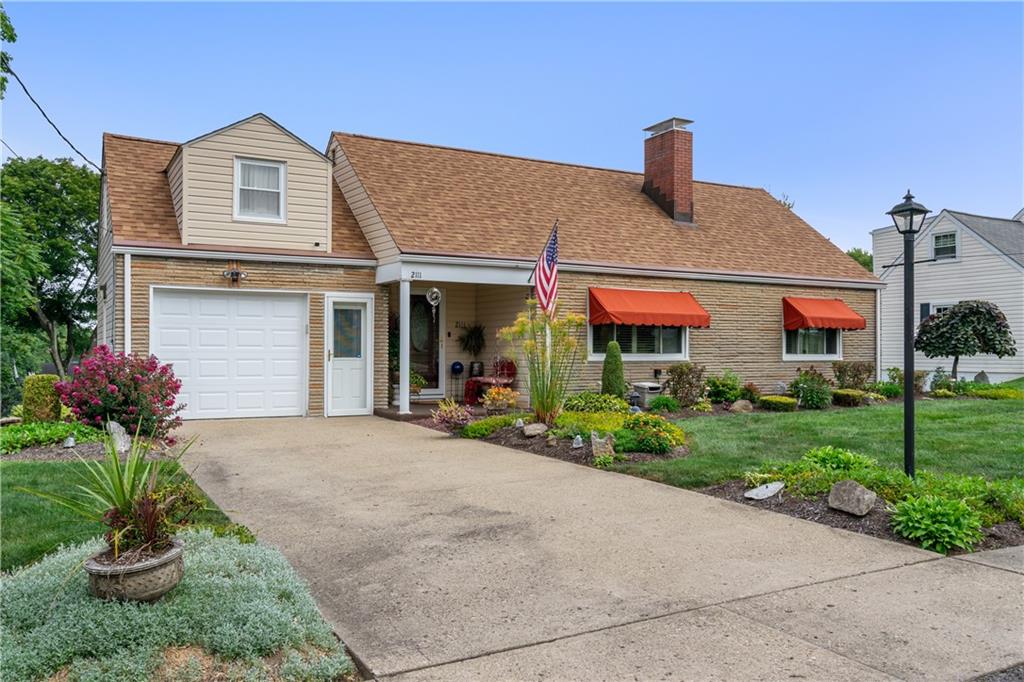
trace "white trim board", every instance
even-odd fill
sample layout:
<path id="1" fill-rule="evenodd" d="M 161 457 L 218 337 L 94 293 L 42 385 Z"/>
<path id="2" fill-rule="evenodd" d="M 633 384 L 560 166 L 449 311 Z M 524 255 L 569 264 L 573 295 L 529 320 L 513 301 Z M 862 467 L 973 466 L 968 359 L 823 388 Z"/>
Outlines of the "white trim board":
<path id="1" fill-rule="evenodd" d="M 374 371 L 375 293 L 339 292 L 326 292 L 324 296 L 324 308 L 323 383 L 324 388 L 323 403 L 323 417 L 363 415 L 372 414 L 374 409 Z M 364 321 L 366 350 L 366 385 L 367 407 L 361 410 L 343 410 L 332 413 L 330 407 L 332 373 L 327 359 L 333 332 L 333 306 L 334 302 L 365 304 L 366 308 Z"/>
<path id="2" fill-rule="evenodd" d="M 250 262 L 291 263 L 326 265 L 334 265 L 340 267 L 376 267 L 378 261 L 371 259 L 356 259 L 320 256 L 306 256 L 286 254 L 259 253 L 155 247 L 143 247 L 114 245 L 111 252 L 118 254 L 172 258 L 210 259 L 217 260 L 236 260 Z"/>

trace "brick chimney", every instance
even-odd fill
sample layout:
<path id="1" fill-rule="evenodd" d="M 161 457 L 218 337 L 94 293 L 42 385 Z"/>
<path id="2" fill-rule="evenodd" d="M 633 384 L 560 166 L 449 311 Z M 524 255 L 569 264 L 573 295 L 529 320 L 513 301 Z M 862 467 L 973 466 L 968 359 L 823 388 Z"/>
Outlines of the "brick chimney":
<path id="1" fill-rule="evenodd" d="M 644 129 L 649 135 L 645 140 L 644 148 L 645 154 L 643 191 L 675 221 L 689 223 L 694 222 L 693 205 L 692 133 L 684 128 L 693 121 L 679 118 L 671 118 Z"/>

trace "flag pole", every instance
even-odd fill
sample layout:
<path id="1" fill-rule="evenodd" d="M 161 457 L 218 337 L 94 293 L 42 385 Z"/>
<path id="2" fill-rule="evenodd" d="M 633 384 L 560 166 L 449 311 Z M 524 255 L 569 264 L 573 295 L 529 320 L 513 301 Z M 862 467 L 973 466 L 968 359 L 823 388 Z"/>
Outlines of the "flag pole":
<path id="1" fill-rule="evenodd" d="M 555 231 L 559 223 L 559 219 L 557 217 L 547 237 L 544 242 L 541 254 L 542 256 L 547 247 L 547 245 L 551 238 L 551 236 Z M 535 268 L 531 272 L 527 282 L 529 285 L 532 281 L 536 270 L 536 262 L 539 262 L 539 256 L 535 263 Z"/>

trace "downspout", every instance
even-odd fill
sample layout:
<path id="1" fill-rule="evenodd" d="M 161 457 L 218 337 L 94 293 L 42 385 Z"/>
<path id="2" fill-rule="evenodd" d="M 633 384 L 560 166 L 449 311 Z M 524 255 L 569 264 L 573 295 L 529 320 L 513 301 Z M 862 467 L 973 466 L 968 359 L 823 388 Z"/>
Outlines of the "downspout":
<path id="1" fill-rule="evenodd" d="M 882 381 L 881 352 L 881 302 L 880 298 L 881 290 L 876 288 L 875 293 L 875 336 L 876 376 L 876 381 Z"/>

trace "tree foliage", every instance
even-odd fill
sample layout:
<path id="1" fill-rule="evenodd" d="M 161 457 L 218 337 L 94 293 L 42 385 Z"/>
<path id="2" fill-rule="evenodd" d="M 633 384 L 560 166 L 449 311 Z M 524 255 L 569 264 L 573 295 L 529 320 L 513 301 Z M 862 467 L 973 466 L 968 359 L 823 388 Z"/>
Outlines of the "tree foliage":
<path id="1" fill-rule="evenodd" d="M 1000 357 L 1016 355 L 1015 341 L 1005 314 L 995 305 L 986 301 L 975 300 L 960 302 L 942 313 L 931 315 L 920 324 L 915 341 L 915 348 L 930 358 L 941 357 L 953 357 L 951 376 L 956 380 L 959 357 L 981 354 L 991 354 Z"/>
<path id="2" fill-rule="evenodd" d="M 847 251 L 846 254 L 855 260 L 863 267 L 871 273 L 873 270 L 873 257 L 872 253 L 859 247 L 855 247 Z"/>
<path id="3" fill-rule="evenodd" d="M 67 159 L 50 160 L 38 157 L 30 159 L 10 159 L 3 165 L 0 192 L 0 198 L 20 221 L 24 243 L 34 244 L 38 249 L 41 267 L 30 266 L 25 258 L 20 259 L 28 276 L 28 296 L 33 302 L 17 319 L 4 317 L 26 331 L 39 330 L 45 335 L 50 354 L 59 373 L 63 378 L 72 359 L 90 346 L 96 301 L 95 286 L 100 183 L 98 174 Z M 4 267 L 18 268 L 5 262 Z M 4 234 L 5 250 L 9 246 Z"/>
<path id="4" fill-rule="evenodd" d="M 2 3 L 0 3 L 0 40 L 5 46 L 16 42 L 17 38 L 16 32 Z M 0 49 L 0 100 L 4 97 L 7 84 L 7 73 L 9 73 L 9 64 L 12 59 L 6 49 Z"/>

